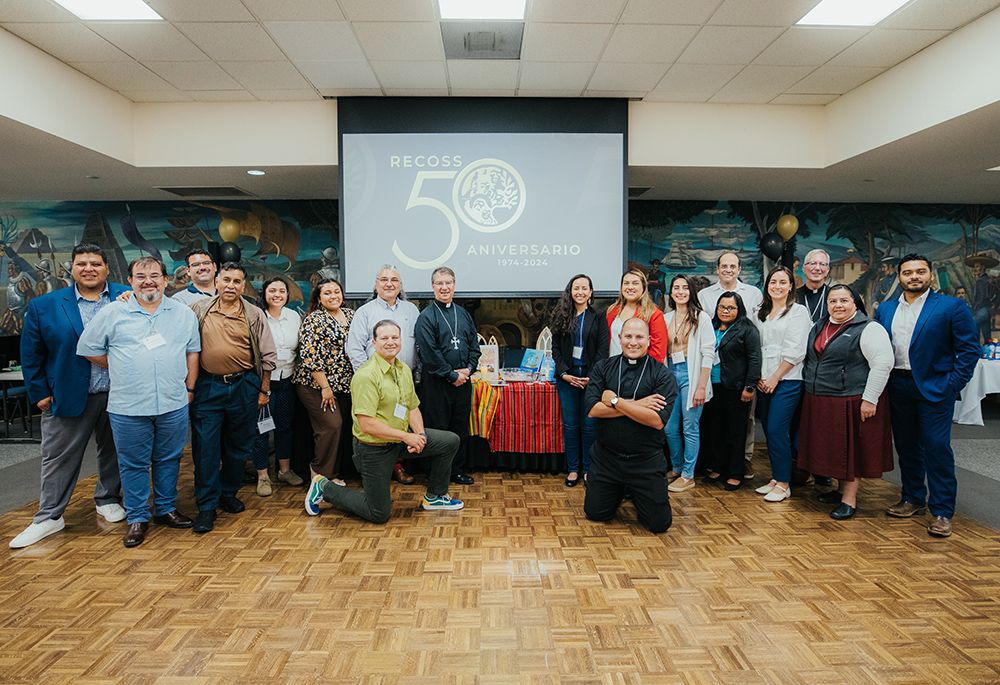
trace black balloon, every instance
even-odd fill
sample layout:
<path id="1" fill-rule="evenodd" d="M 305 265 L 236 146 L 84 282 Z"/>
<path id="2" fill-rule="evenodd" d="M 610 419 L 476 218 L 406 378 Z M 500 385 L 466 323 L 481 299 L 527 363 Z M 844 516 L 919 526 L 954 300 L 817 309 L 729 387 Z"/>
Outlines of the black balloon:
<path id="1" fill-rule="evenodd" d="M 239 247 L 236 243 L 227 241 L 222 243 L 219 248 L 219 258 L 221 263 L 232 262 L 239 262 L 241 259 L 241 251 Z"/>
<path id="2" fill-rule="evenodd" d="M 763 237 L 761 241 L 761 252 L 767 257 L 773 261 L 780 259 L 784 249 L 784 241 L 780 235 L 776 232 L 770 232 Z"/>

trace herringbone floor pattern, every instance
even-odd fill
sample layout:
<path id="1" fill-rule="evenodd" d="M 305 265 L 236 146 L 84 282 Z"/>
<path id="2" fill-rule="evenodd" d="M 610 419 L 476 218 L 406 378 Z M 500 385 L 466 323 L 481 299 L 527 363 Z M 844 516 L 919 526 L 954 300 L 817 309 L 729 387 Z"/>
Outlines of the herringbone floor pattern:
<path id="1" fill-rule="evenodd" d="M 144 545 L 128 551 L 120 544 L 125 524 L 97 523 L 91 496 L 93 478 L 81 483 L 66 515 L 68 529 L 26 549 L 9 551 L 5 543 L 30 522 L 33 506 L 0 516 L 0 682 L 37 684 L 396 683 L 654 684 L 1000 683 L 1000 534 L 959 516 L 954 537 L 943 541 L 926 535 L 926 520 L 891 520 L 881 510 L 898 499 L 898 489 L 883 481 L 865 481 L 856 518 L 840 524 L 827 517 L 830 507 L 813 501 L 817 488 L 798 488 L 790 501 L 769 505 L 747 487 L 733 494 L 708 484 L 672 497 L 675 524 L 665 535 L 651 535 L 638 526 L 630 503 L 610 525 L 588 522 L 582 514 L 583 488 L 566 489 L 560 476 L 478 473 L 476 485 L 452 491 L 468 504 L 462 512 L 426 512 L 418 508 L 423 485 L 395 486 L 393 518 L 386 526 L 368 524 L 323 505 L 322 515 L 310 519 L 301 508 L 304 489 L 278 485 L 267 500 L 242 490 L 249 509 L 239 516 L 221 513 L 214 532 L 201 536 L 154 525 Z M 183 476 L 180 511 L 193 515 L 191 476 Z"/>

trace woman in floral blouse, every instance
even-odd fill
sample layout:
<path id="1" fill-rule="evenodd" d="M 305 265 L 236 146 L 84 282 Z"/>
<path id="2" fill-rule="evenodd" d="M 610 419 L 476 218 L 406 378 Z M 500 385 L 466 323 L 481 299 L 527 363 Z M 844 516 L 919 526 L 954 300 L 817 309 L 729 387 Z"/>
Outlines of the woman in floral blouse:
<path id="1" fill-rule="evenodd" d="M 344 297 L 340 283 L 333 279 L 323 279 L 313 288 L 307 313 L 299 332 L 299 359 L 293 377 L 298 397 L 308 412 L 314 433 L 315 451 L 310 467 L 313 476 L 322 475 L 339 485 L 346 484 L 339 477 L 339 446 L 344 417 L 350 415 L 342 412 L 342 407 L 349 392 L 353 371 L 344 349 L 354 310 L 342 308 Z"/>

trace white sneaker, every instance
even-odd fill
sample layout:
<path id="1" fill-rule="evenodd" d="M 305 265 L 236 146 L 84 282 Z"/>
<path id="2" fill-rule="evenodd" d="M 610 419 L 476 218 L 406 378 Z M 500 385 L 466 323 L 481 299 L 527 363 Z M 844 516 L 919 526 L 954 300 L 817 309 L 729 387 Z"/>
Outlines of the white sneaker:
<path id="1" fill-rule="evenodd" d="M 31 545 L 50 535 L 65 529 L 65 520 L 61 517 L 57 519 L 49 519 L 39 523 L 32 523 L 20 534 L 9 543 L 9 547 L 15 549 L 23 548 Z"/>
<path id="2" fill-rule="evenodd" d="M 116 523 L 126 519 L 126 514 L 124 509 L 120 504 L 114 503 L 102 505 L 96 507 L 97 513 L 104 517 L 108 523 Z"/>
<path id="3" fill-rule="evenodd" d="M 791 497 L 790 485 L 783 488 L 779 486 L 774 486 L 769 493 L 765 495 L 764 500 L 770 502 L 778 502 Z"/>

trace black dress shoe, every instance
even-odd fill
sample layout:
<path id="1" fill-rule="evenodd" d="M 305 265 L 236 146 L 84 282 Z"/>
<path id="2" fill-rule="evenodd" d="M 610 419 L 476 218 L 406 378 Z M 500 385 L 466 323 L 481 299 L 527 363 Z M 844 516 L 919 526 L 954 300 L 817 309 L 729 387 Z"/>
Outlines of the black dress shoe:
<path id="1" fill-rule="evenodd" d="M 739 489 L 742 483 L 732 484 L 726 482 L 724 485 L 724 491 L 735 491 Z"/>
<path id="2" fill-rule="evenodd" d="M 451 476 L 451 482 L 458 484 L 465 485 L 470 485 L 474 483 L 474 478 L 466 474 L 462 473 L 458 473 Z"/>
<path id="3" fill-rule="evenodd" d="M 219 505 L 223 510 L 229 513 L 239 513 L 245 511 L 245 504 L 240 500 L 234 496 L 221 496 Z"/>
<path id="4" fill-rule="evenodd" d="M 827 486 L 832 486 L 832 477 L 828 476 L 821 476 L 817 475 L 814 476 L 816 485 Z"/>
<path id="5" fill-rule="evenodd" d="M 702 482 L 709 484 L 719 482 L 722 478 L 721 474 L 714 476 L 708 475 L 702 478 Z"/>
<path id="6" fill-rule="evenodd" d="M 568 487 L 575 487 L 581 480 L 579 476 L 573 479 L 567 478 L 565 480 L 565 485 Z"/>
<path id="7" fill-rule="evenodd" d="M 154 523 L 165 525 L 172 528 L 183 529 L 193 527 L 194 521 L 175 510 L 166 514 L 153 516 Z"/>
<path id="8" fill-rule="evenodd" d="M 836 520 L 843 520 L 850 519 L 854 515 L 856 508 L 845 503 L 842 503 L 830 513 L 830 517 Z"/>
<path id="9" fill-rule="evenodd" d="M 840 492 L 836 491 L 830 491 L 817 496 L 817 500 L 821 503 L 828 504 L 839 504 L 842 500 L 842 496 Z"/>
<path id="10" fill-rule="evenodd" d="M 213 530 L 217 514 L 215 510 L 201 510 L 193 523 L 193 532 L 201 534 Z"/>
<path id="11" fill-rule="evenodd" d="M 125 547 L 130 548 L 141 545 L 144 541 L 149 526 L 148 522 L 139 522 L 130 524 L 126 533 L 123 538 L 123 543 Z"/>

